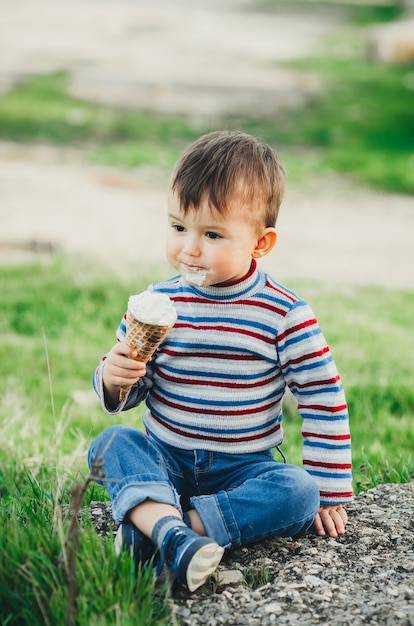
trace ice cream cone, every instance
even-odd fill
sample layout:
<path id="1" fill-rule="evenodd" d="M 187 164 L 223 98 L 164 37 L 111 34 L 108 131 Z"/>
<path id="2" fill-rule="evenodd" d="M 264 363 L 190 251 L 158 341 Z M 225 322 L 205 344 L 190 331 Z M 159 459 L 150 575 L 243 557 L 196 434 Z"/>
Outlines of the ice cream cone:
<path id="1" fill-rule="evenodd" d="M 128 309 L 126 323 L 127 328 L 126 339 L 126 343 L 130 346 L 135 348 L 138 353 L 135 359 L 146 363 L 154 353 L 164 338 L 175 324 L 169 325 L 160 325 L 148 324 L 136 319 Z M 120 390 L 119 399 L 122 402 L 126 397 L 130 388 L 127 386 L 122 386 Z"/>

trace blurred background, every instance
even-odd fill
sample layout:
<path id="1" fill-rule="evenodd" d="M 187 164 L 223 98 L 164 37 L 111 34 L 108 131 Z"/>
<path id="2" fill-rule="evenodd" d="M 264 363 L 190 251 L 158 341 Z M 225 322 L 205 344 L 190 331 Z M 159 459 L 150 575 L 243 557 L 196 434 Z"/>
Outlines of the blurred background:
<path id="1" fill-rule="evenodd" d="M 174 272 L 165 262 L 166 198 L 171 169 L 183 149 L 201 134 L 214 129 L 239 129 L 256 135 L 276 148 L 288 170 L 288 187 L 278 222 L 278 245 L 260 266 L 311 303 L 331 348 L 345 387 L 350 412 L 355 493 L 382 483 L 410 482 L 414 475 L 414 242 L 414 0 L 144 0 L 0 0 L 0 525 L 5 540 L 0 543 L 0 623 L 32 626 L 67 623 L 92 624 L 162 624 L 158 619 L 150 580 L 135 580 L 134 567 L 121 568 L 110 543 L 84 527 L 71 545 L 68 563 L 77 570 L 77 578 L 61 564 L 68 544 L 64 539 L 65 511 L 108 497 L 102 487 L 84 481 L 88 446 L 95 436 L 114 421 L 141 427 L 142 407 L 115 417 L 105 414 L 91 388 L 91 376 L 102 355 L 110 349 L 129 295 Z M 301 464 L 302 421 L 289 393 L 284 406 L 285 454 L 289 462 Z M 73 621 L 66 616 L 69 601 Z"/>
<path id="2" fill-rule="evenodd" d="M 406 287 L 414 287 L 412 232 L 414 227 L 414 116 L 414 10 L 412 0 L 338 0 L 281 2 L 277 0 L 169 1 L 17 0 L 12 3 L 0 0 L 0 257 L 8 260 L 59 251 L 89 255 L 104 262 L 110 245 L 112 266 L 128 262 L 161 262 L 164 257 L 165 202 L 169 173 L 182 148 L 202 133 L 219 128 L 242 129 L 274 145 L 288 168 L 288 190 L 279 221 L 279 245 L 263 265 L 282 280 L 303 276 L 324 281 Z"/>

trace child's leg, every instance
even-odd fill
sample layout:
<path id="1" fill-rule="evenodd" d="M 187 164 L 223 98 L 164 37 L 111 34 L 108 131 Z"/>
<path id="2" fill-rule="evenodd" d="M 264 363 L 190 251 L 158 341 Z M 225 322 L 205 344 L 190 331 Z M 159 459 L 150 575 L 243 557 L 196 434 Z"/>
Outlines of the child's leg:
<path id="1" fill-rule="evenodd" d="M 159 449 L 156 444 L 140 431 L 123 426 L 115 426 L 104 431 L 92 444 L 89 453 L 89 466 L 94 466 L 98 460 L 102 462 L 103 477 L 99 480 L 106 488 L 111 497 L 113 515 L 115 520 L 121 523 L 117 536 L 120 544 L 132 549 L 137 560 L 149 560 L 151 552 L 151 542 L 160 549 L 161 561 L 171 568 L 179 582 L 186 584 L 191 591 L 199 587 L 215 570 L 224 551 L 212 539 L 200 536 L 186 526 L 182 519 L 179 495 L 173 483 L 171 472 L 172 467 L 178 482 L 183 479 L 181 471 L 172 458 L 168 458 L 169 471 L 166 466 L 166 452 Z M 139 533 L 134 531 L 125 519 L 131 520 Z"/>
<path id="2" fill-rule="evenodd" d="M 234 455 L 234 459 L 229 460 L 230 455 L 222 455 L 214 454 L 214 465 L 210 464 L 209 480 L 217 484 L 221 476 L 222 488 L 215 491 L 217 486 L 204 484 L 199 487 L 207 494 L 192 497 L 190 501 L 195 510 L 189 512 L 193 528 L 215 539 L 219 545 L 226 547 L 235 547 L 252 543 L 271 536 L 293 536 L 310 528 L 319 509 L 319 491 L 313 478 L 304 470 L 296 466 L 277 462 L 265 454 Z"/>
<path id="3" fill-rule="evenodd" d="M 97 437 L 90 447 L 88 459 L 90 468 L 95 460 L 102 460 L 103 464 L 102 469 L 104 476 L 100 481 L 105 487 L 112 501 L 112 513 L 115 520 L 120 524 L 127 516 L 128 512 L 136 506 L 150 497 L 155 501 L 172 506 L 181 517 L 180 497 L 171 480 L 162 454 L 153 442 L 143 433 L 139 430 L 121 425 L 117 425 L 107 429 Z"/>

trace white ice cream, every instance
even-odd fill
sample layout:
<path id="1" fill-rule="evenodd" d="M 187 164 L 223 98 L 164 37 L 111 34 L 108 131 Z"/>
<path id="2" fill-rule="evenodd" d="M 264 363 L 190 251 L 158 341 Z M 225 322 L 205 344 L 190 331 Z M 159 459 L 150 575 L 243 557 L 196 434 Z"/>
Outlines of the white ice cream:
<path id="1" fill-rule="evenodd" d="M 200 287 L 206 282 L 208 276 L 212 274 L 212 270 L 206 269 L 192 269 L 185 267 L 181 270 L 184 276 L 188 283 L 193 284 Z"/>
<path id="2" fill-rule="evenodd" d="M 174 306 L 171 300 L 166 294 L 145 291 L 139 294 L 130 296 L 128 303 L 128 309 L 135 318 L 140 321 L 147 324 L 165 326 L 172 326 L 175 322 L 177 318 L 177 314 Z"/>

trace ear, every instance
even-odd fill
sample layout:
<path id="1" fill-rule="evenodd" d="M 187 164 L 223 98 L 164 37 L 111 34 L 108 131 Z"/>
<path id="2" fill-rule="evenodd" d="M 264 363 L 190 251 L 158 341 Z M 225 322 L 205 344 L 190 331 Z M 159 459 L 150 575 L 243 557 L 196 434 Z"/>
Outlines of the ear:
<path id="1" fill-rule="evenodd" d="M 272 250 L 276 244 L 277 240 L 277 233 L 275 229 L 270 227 L 264 229 L 258 240 L 252 253 L 252 258 L 261 258 L 268 254 Z"/>

